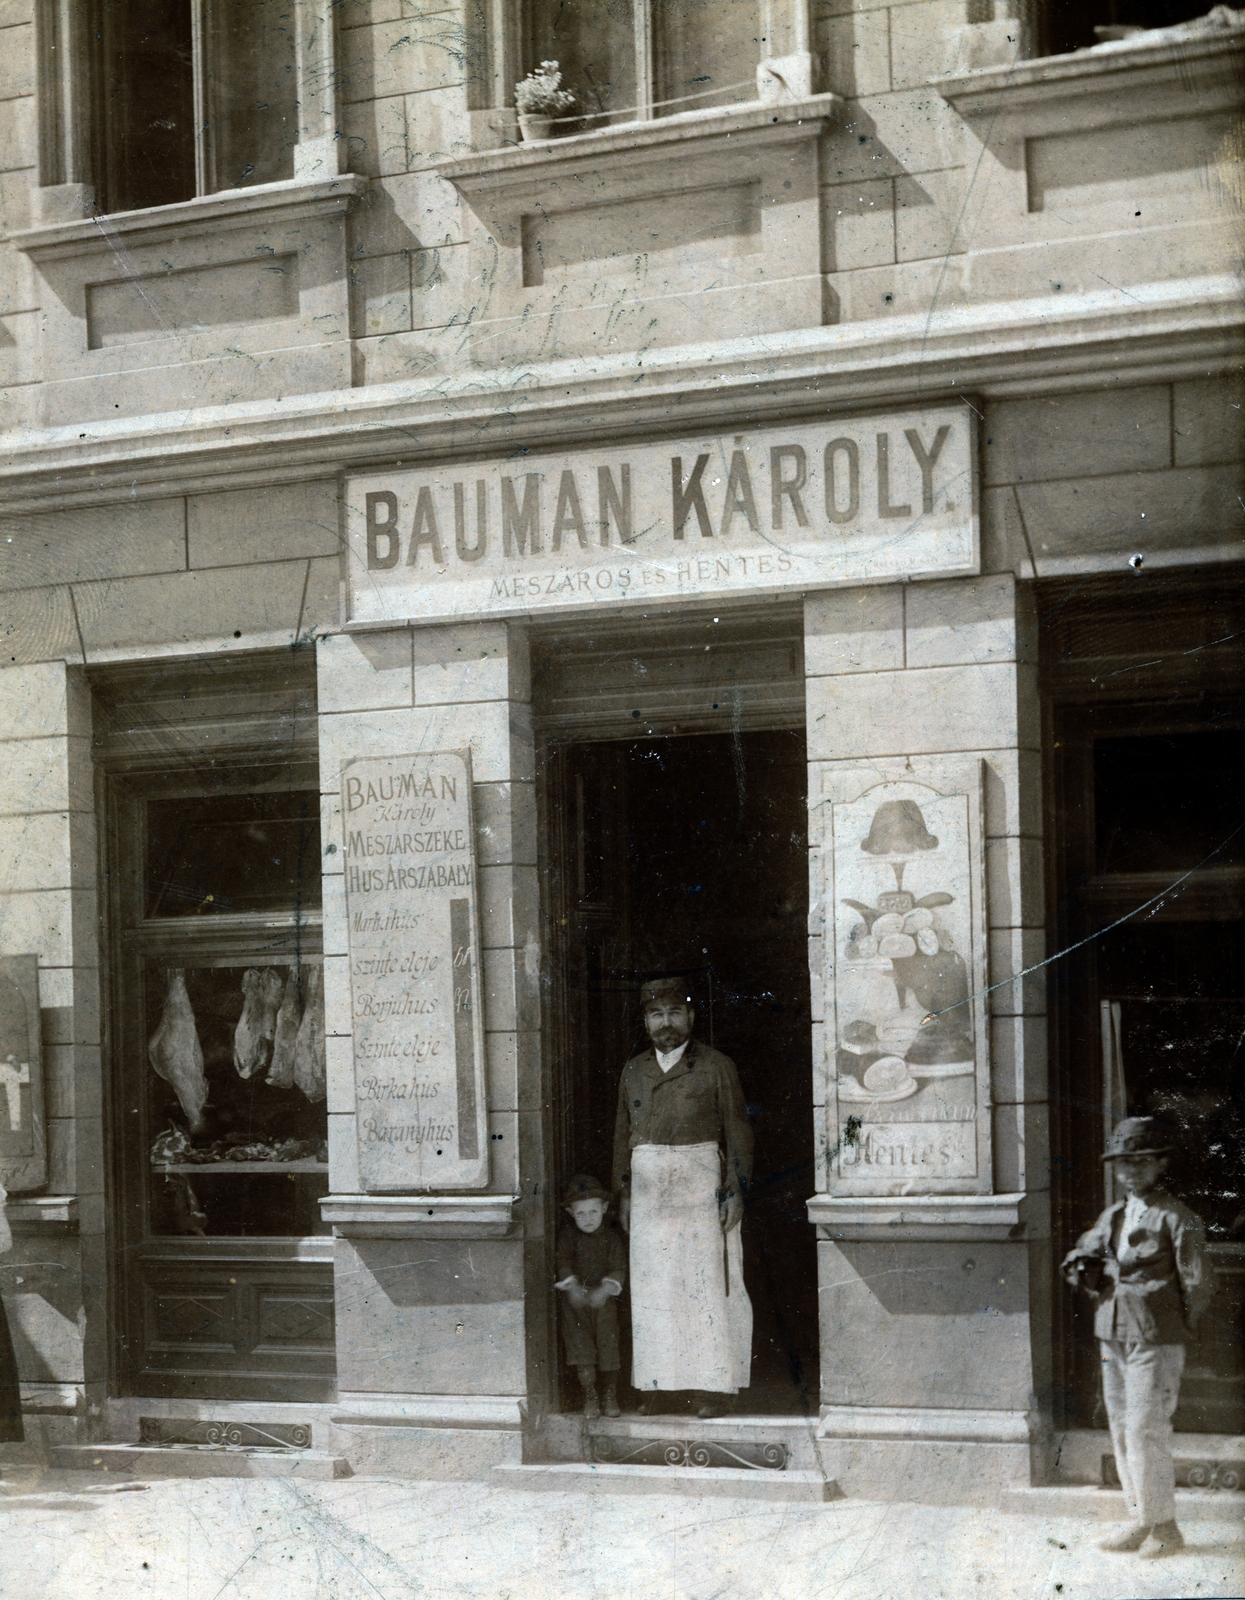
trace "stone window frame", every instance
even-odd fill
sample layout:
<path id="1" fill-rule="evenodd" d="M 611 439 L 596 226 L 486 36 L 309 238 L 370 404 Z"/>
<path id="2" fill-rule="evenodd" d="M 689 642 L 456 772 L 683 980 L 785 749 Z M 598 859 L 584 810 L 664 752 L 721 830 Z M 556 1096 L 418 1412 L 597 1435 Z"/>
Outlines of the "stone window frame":
<path id="1" fill-rule="evenodd" d="M 480 68 L 468 81 L 468 114 L 472 147 L 478 152 L 518 143 L 519 134 L 513 101 L 514 87 L 524 72 L 522 0 L 485 0 L 469 10 L 468 51 Z M 757 98 L 710 108 L 717 114 L 750 109 L 757 105 L 807 100 L 817 94 L 822 62 L 813 52 L 812 0 L 761 0 L 763 36 L 771 42 L 771 53 L 757 63 Z M 671 116 L 654 116 L 651 94 L 651 28 L 637 29 L 636 50 L 648 63 L 646 97 L 631 122 L 612 122 L 594 131 L 637 129 L 671 120 Z M 636 12 L 648 15 L 652 0 L 631 0 Z"/>
<path id="2" fill-rule="evenodd" d="M 46 225 L 81 221 L 97 212 L 100 155 L 93 135 L 101 92 L 90 9 L 79 0 L 35 0 L 36 99 L 38 124 L 38 172 L 34 197 L 36 222 Z M 337 57 L 333 0 L 290 0 L 295 36 L 297 129 L 292 177 L 275 184 L 253 186 L 267 190 L 335 177 L 341 172 L 344 141 L 338 136 L 336 112 Z M 196 131 L 196 197 L 177 206 L 253 193 L 254 189 L 211 190 L 201 131 Z M 211 0 L 191 0 L 198 61 Z M 196 81 L 196 105 L 202 98 L 202 86 Z M 150 208 L 164 212 L 171 206 Z"/>

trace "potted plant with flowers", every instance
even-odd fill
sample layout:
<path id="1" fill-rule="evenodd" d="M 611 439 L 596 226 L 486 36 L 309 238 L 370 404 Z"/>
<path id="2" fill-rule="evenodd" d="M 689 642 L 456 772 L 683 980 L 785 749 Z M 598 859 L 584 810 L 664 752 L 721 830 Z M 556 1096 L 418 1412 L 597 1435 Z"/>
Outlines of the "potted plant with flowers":
<path id="1" fill-rule="evenodd" d="M 562 87 L 559 63 L 554 60 L 540 62 L 539 67 L 515 85 L 515 103 L 522 138 L 526 141 L 543 140 L 552 137 L 552 125 L 555 119 L 569 112 L 575 103 L 575 93 Z"/>

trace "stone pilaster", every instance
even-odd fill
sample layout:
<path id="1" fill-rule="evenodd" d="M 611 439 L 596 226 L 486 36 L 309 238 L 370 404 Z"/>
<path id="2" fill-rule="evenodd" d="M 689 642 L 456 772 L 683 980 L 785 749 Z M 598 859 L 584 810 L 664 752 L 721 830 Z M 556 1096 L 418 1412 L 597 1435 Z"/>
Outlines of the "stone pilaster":
<path id="1" fill-rule="evenodd" d="M 822 1434 L 837 1452 L 834 1472 L 850 1493 L 918 1477 L 955 1499 L 982 1478 L 1028 1480 L 1050 1416 L 1049 1233 L 1044 974 L 1012 979 L 1043 958 L 1040 745 L 1033 632 L 1028 596 L 1006 576 L 836 591 L 806 601 L 806 654 L 812 866 L 811 966 L 815 997 L 825 996 L 834 958 L 831 907 L 824 905 L 819 805 L 829 771 L 865 768 L 881 779 L 916 780 L 950 755 L 982 762 L 987 936 L 993 1195 L 906 1195 L 893 1201 L 837 1199 L 824 1162 L 810 1214 L 818 1224 L 822 1330 Z M 819 1105 L 830 1091 L 835 1041 L 824 1036 L 824 1022 L 814 1043 Z"/>
<path id="2" fill-rule="evenodd" d="M 403 628 L 320 640 L 321 783 L 324 791 L 325 943 L 331 1178 L 338 1246 L 339 1427 L 351 1430 L 351 1456 L 422 1473 L 437 1469 L 468 1476 L 485 1456 L 517 1458 L 520 1406 L 545 1377 L 542 1277 L 542 1138 L 539 1087 L 539 964 L 535 810 L 528 654 L 524 632 L 504 624 L 476 623 L 453 627 Z M 358 1172 L 349 970 L 338 781 L 342 763 L 356 757 L 466 749 L 472 754 L 486 1047 L 490 1178 L 487 1190 L 418 1197 L 363 1197 Z M 446 1430 L 472 1428 L 473 1447 L 465 1453 Z"/>
<path id="3" fill-rule="evenodd" d="M 107 1367 L 103 1109 L 100 1055 L 100 992 L 96 849 L 90 754 L 90 697 L 80 668 L 59 661 L 0 669 L 0 951 L 37 954 L 47 1145 L 47 1181 L 36 1194 L 9 1196 L 15 1250 L 0 1260 L 0 1273 L 28 1406 L 34 1416 L 45 1413 L 56 1440 L 69 1440 L 88 1405 L 103 1401 Z M 65 1228 L 77 1221 L 77 1238 Z"/>

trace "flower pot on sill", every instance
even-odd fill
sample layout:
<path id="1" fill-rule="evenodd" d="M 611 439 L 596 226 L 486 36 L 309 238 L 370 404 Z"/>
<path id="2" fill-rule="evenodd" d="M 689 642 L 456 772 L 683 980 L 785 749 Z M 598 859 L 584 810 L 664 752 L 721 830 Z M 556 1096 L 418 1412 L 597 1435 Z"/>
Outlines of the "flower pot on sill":
<path id="1" fill-rule="evenodd" d="M 530 115 L 519 115 L 518 119 L 521 136 L 526 142 L 552 139 L 554 119 L 550 116 Z"/>

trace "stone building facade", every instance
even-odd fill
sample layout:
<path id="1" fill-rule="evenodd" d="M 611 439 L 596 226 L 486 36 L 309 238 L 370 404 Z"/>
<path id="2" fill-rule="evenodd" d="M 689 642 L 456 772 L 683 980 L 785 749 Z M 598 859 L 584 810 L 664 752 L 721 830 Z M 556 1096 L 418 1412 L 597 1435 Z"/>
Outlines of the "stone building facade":
<path id="1" fill-rule="evenodd" d="M 36 955 L 42 1079 L 2 1271 L 32 1438 L 64 1459 L 235 1422 L 359 1470 L 456 1477 L 576 1455 L 554 1330 L 551 1241 L 558 1183 L 591 1159 L 636 1028 L 631 981 L 646 966 L 690 969 L 772 1144 L 748 1274 L 775 1311 L 757 1404 L 716 1425 L 725 1440 L 784 1442 L 792 1466 L 856 1492 L 987 1499 L 1009 1485 L 1095 1478 L 1104 1449 L 1078 1313 L 1056 1280 L 1058 1254 L 1103 1200 L 1096 1150 L 1113 1106 L 1163 1103 L 1202 1141 L 1230 1095 L 1212 1043 L 1240 1007 L 1239 978 L 1188 979 L 1161 937 L 1218 950 L 1241 920 L 1239 855 L 1216 852 L 1213 777 L 1239 727 L 1240 367 L 1239 12 L 1099 40 L 1056 5 L 785 0 L 696 11 L 677 40 L 636 0 L 627 104 L 587 96 L 547 141 L 520 137 L 512 85 L 543 58 L 591 66 L 591 41 L 507 0 L 296 0 L 238 42 L 223 25 L 152 39 L 131 8 L 0 3 L 0 474 L 0 955 Z M 482 1178 L 404 1182 L 381 1160 L 364 1056 L 342 768 L 470 751 Z M 939 817 L 972 994 L 958 1155 L 917 1158 L 902 1121 L 848 1086 L 850 927 L 842 914 L 849 813 L 876 789 Z M 244 971 L 323 972 L 326 1096 L 251 1126 L 227 1056 Z M 644 874 L 667 815 L 642 761 L 668 762 L 678 800 L 728 840 L 736 798 L 762 866 L 702 937 L 678 847 L 662 870 L 690 909 L 645 944 Z M 300 1137 L 303 1155 L 151 1163 L 175 1104 L 148 1068 L 148 1042 L 178 971 L 190 973 L 219 1149 Z M 1215 1462 L 1240 1428 L 1239 1217 L 1213 1225 L 1221 1310 L 1181 1414 L 1183 1453 Z M 1114 857 L 1103 829 L 1148 837 L 1128 798 L 1158 761 L 1179 847 Z M 1184 898 L 1155 912 L 1156 943 L 1041 965 L 1180 880 Z M 1217 1019 L 1178 1093 L 1145 1075 L 1198 1004 Z M 765 941 L 760 904 L 771 888 L 776 956 L 757 994 L 730 964 Z M 176 64 L 166 106 L 134 88 L 161 50 Z M 795 818 L 797 870 L 775 840 Z"/>

